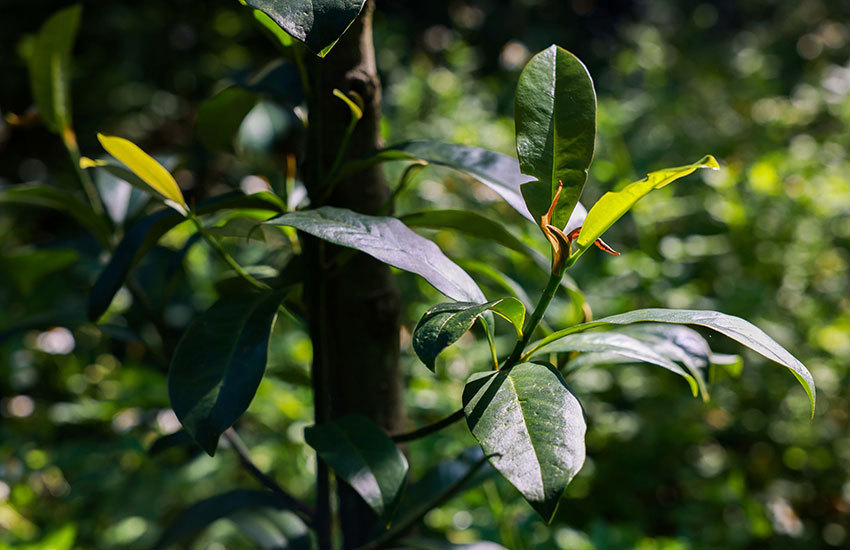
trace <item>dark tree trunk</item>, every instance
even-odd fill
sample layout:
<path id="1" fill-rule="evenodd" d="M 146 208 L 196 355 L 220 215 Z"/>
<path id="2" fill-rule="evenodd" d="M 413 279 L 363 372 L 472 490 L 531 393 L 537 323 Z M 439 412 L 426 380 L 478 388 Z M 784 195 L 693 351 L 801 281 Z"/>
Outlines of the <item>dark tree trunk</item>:
<path id="1" fill-rule="evenodd" d="M 317 422 L 352 413 L 364 414 L 389 432 L 399 430 L 403 420 L 402 388 L 399 367 L 399 320 L 400 298 L 389 267 L 359 252 L 337 268 L 334 261 L 342 250 L 314 239 L 306 239 L 305 250 L 309 266 L 307 295 L 314 352 L 313 371 Z M 364 214 L 377 214 L 390 194 L 380 167 L 367 170 L 338 183 L 330 197 L 323 201 L 322 179 L 332 165 L 351 115 L 347 106 L 331 92 L 336 88 L 347 94 L 358 93 L 365 105 L 363 116 L 350 140 L 346 158 L 355 158 L 367 155 L 379 147 L 379 124 L 381 112 L 381 89 L 376 68 L 372 36 L 373 0 L 368 0 L 361 14 L 325 59 L 312 61 L 308 68 L 311 80 L 310 137 L 305 176 L 313 203 L 344 207 Z M 340 521 L 346 548 L 354 548 L 364 542 L 375 519 L 370 509 L 351 488 L 340 482 L 338 489 Z M 327 485 L 326 471 L 319 465 L 319 495 Z M 327 503 L 318 502 L 317 509 L 327 508 Z"/>

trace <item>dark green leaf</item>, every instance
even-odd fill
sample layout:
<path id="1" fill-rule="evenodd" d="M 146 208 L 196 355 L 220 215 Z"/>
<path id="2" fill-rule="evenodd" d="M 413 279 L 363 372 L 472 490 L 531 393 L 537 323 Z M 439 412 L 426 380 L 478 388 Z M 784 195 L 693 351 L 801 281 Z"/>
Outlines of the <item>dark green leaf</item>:
<path id="1" fill-rule="evenodd" d="M 537 349 L 570 334 L 601 326 L 612 325 L 624 325 L 643 322 L 649 322 L 698 325 L 706 327 L 721 333 L 744 345 L 763 356 L 789 369 L 802 385 L 810 401 L 813 417 L 815 404 L 815 386 L 811 374 L 801 362 L 756 326 L 740 318 L 713 311 L 665 309 L 643 309 L 612 316 L 564 329 L 546 337 L 532 346 L 528 356 Z"/>
<path id="2" fill-rule="evenodd" d="M 398 550 L 508 550 L 499 544 L 484 541 L 465 544 L 457 544 L 442 540 L 417 537 L 400 540 Z"/>
<path id="3" fill-rule="evenodd" d="M 174 411 L 184 427 L 209 455 L 214 454 L 221 434 L 234 423 L 248 407 L 265 371 L 270 335 L 283 294 L 275 292 L 241 296 L 231 296 L 220 299 L 206 312 L 195 318 L 179 342 L 173 356 L 168 379 L 169 394 Z"/>
<path id="4" fill-rule="evenodd" d="M 186 430 L 181 429 L 173 433 L 161 436 L 154 441 L 148 449 L 148 455 L 152 457 L 160 454 L 169 449 L 183 447 L 189 447 L 200 452 L 200 448 Z"/>
<path id="5" fill-rule="evenodd" d="M 366 0 L 240 0 L 245 4 L 264 13 L 291 36 L 304 43 L 315 53 L 321 57 L 325 56 L 358 15 Z"/>
<path id="6" fill-rule="evenodd" d="M 468 274 L 443 254 L 436 244 L 414 232 L 396 218 L 370 216 L 339 208 L 326 206 L 313 210 L 288 213 L 265 222 L 274 225 L 291 226 L 332 243 L 360 250 L 394 267 L 420 275 L 442 293 L 455 300 L 482 303 L 486 301 L 484 295 Z"/>
<path id="7" fill-rule="evenodd" d="M 72 249 L 44 248 L 2 257 L 2 266 L 9 276 L 15 283 L 23 295 L 30 295 L 33 291 L 45 277 L 76 262 L 79 257 L 79 253 Z"/>
<path id="8" fill-rule="evenodd" d="M 305 440 L 340 478 L 344 479 L 382 519 L 389 520 L 399 501 L 406 479 L 408 468 L 407 460 L 389 437 L 377 426 L 363 415 L 351 415 L 336 419 L 330 422 L 310 427 L 305 430 Z"/>
<path id="9" fill-rule="evenodd" d="M 522 186 L 522 193 L 528 208 L 537 222 L 548 209 L 562 181 L 563 190 L 552 218 L 552 224 L 560 228 L 565 227 L 585 184 L 594 150 L 596 131 L 596 97 L 591 77 L 582 62 L 571 53 L 557 46 L 553 45 L 532 58 L 521 74 L 516 91 L 515 111 L 518 157 L 522 172 L 539 180 Z"/>
<path id="10" fill-rule="evenodd" d="M 495 469 L 516 487 L 547 523 L 552 520 L 561 496 L 572 479 L 581 468 L 585 459 L 585 437 L 586 425 L 582 408 L 560 374 L 553 367 L 532 363 L 522 363 L 509 370 L 503 370 L 493 373 L 478 373 L 472 376 L 464 389 L 463 402 L 468 425 Z"/>
<path id="11" fill-rule="evenodd" d="M 32 91 L 42 119 L 50 130 L 58 134 L 71 127 L 70 80 L 71 53 L 81 18 L 82 9 L 81 5 L 73 5 L 58 12 L 49 18 L 40 29 L 36 38 L 30 61 L 30 77 Z"/>
<path id="12" fill-rule="evenodd" d="M 253 509 L 270 508 L 280 510 L 290 510 L 289 503 L 274 493 L 266 491 L 242 489 L 238 489 L 211 497 L 196 503 L 181 513 L 177 518 L 163 533 L 155 544 L 154 549 L 165 549 L 194 535 L 207 527 L 214 522 L 240 511 Z"/>
<path id="13" fill-rule="evenodd" d="M 232 152 L 234 148 L 234 140 L 241 124 L 247 114 L 256 104 L 258 100 L 257 95 L 249 91 L 235 87 L 231 87 L 224 90 L 213 97 L 205 101 L 199 106 L 196 130 L 197 135 L 202 144 L 210 150 Z"/>
<path id="14" fill-rule="evenodd" d="M 477 318 L 488 311 L 494 311 L 512 323 L 517 333 L 521 337 L 525 314 L 525 308 L 519 300 L 511 297 L 484 303 L 455 302 L 439 304 L 429 309 L 420 320 L 413 332 L 412 341 L 413 347 L 419 358 L 430 370 L 434 371 L 436 357 L 447 347 L 456 341 L 471 328 Z"/>

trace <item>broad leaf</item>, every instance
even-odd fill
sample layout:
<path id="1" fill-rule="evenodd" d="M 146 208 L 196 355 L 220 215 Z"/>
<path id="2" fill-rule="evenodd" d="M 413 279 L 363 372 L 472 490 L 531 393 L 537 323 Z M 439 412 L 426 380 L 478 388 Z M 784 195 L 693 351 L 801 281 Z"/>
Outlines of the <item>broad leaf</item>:
<path id="1" fill-rule="evenodd" d="M 49 18 L 42 26 L 35 40 L 32 56 L 29 61 L 31 85 L 34 97 L 42 118 L 48 128 L 56 134 L 71 129 L 70 76 L 71 53 L 81 18 L 82 9 L 81 5 L 73 5 L 58 12 Z"/>
<path id="2" fill-rule="evenodd" d="M 468 381 L 463 394 L 464 410 L 468 425 L 495 469 L 514 485 L 547 523 L 551 522 L 562 494 L 584 463 L 586 423 L 581 405 L 566 384 L 562 376 L 553 367 L 532 363 L 522 363 L 510 369 L 487 374 L 477 373 Z"/>
<path id="3" fill-rule="evenodd" d="M 203 146 L 212 151 L 220 151 L 233 152 L 235 138 L 240 126 L 248 112 L 256 105 L 258 98 L 255 93 L 236 87 L 232 87 L 224 90 L 199 105 L 196 126 L 196 133 Z"/>
<path id="4" fill-rule="evenodd" d="M 305 441 L 316 450 L 322 460 L 353 488 L 375 512 L 382 519 L 389 520 L 399 501 L 406 479 L 408 468 L 407 460 L 390 438 L 377 426 L 363 415 L 349 415 L 326 423 L 307 428 L 304 433 Z"/>
<path id="5" fill-rule="evenodd" d="M 98 139 L 106 151 L 124 164 L 152 189 L 165 199 L 167 204 L 184 213 L 189 210 L 179 187 L 171 174 L 158 162 L 133 143 L 123 138 L 98 134 Z"/>
<path id="6" fill-rule="evenodd" d="M 25 205 L 41 207 L 56 210 L 67 214 L 83 227 L 92 233 L 103 246 L 108 246 L 111 235 L 111 230 L 105 221 L 93 211 L 89 205 L 80 201 L 69 193 L 56 188 L 38 184 L 23 184 L 0 189 L 0 204 Z"/>
<path id="7" fill-rule="evenodd" d="M 468 274 L 443 254 L 436 244 L 414 232 L 396 218 L 370 216 L 339 208 L 326 206 L 312 210 L 288 213 L 265 222 L 274 225 L 291 226 L 332 243 L 356 249 L 394 267 L 420 275 L 438 290 L 454 300 L 480 303 L 486 302 L 484 295 Z"/>
<path id="8" fill-rule="evenodd" d="M 713 311 L 666 309 L 643 309 L 612 316 L 575 326 L 555 332 L 533 345 L 524 357 L 530 356 L 538 349 L 570 334 L 601 326 L 612 325 L 624 325 L 643 322 L 649 322 L 679 324 L 688 324 L 706 327 L 721 333 L 753 350 L 763 356 L 789 369 L 802 385 L 809 399 L 813 418 L 815 405 L 815 386 L 811 374 L 801 362 L 759 328 L 749 322 L 737 317 Z"/>
<path id="9" fill-rule="evenodd" d="M 443 303 L 430 308 L 422 317 L 413 332 L 412 345 L 419 358 L 430 370 L 434 371 L 436 357 L 447 347 L 455 342 L 471 328 L 477 318 L 488 311 L 493 311 L 511 322 L 517 333 L 518 337 L 522 337 L 522 331 L 525 315 L 525 306 L 515 298 L 505 298 L 481 304 L 464 302 Z"/>
<path id="10" fill-rule="evenodd" d="M 291 36 L 304 43 L 321 58 L 325 56 L 358 15 L 366 0 L 240 0 L 245 4 L 264 13 Z"/>
<path id="11" fill-rule="evenodd" d="M 643 362 L 663 367 L 685 378 L 689 385 L 693 394 L 697 395 L 699 389 L 696 380 L 676 363 L 653 349 L 648 345 L 633 337 L 615 332 L 579 333 L 571 334 L 542 346 L 535 351 L 533 355 L 540 355 L 548 353 L 573 352 L 579 352 L 602 353 L 618 355 L 633 361 Z"/>
<path id="12" fill-rule="evenodd" d="M 107 310 L 115 295 L 123 284 L 130 270 L 146 252 L 150 250 L 163 235 L 185 220 L 183 216 L 170 209 L 163 209 L 142 219 L 127 230 L 123 238 L 114 251 L 109 261 L 93 285 L 88 304 L 88 317 L 94 322 Z M 202 202 L 196 208 L 196 212 L 202 215 L 225 209 L 250 208 L 262 208 L 275 211 L 281 211 L 280 199 L 270 193 L 261 193 L 246 195 L 237 192 L 224 195 Z"/>
<path id="13" fill-rule="evenodd" d="M 172 360 L 168 378 L 169 394 L 174 411 L 184 427 L 209 455 L 214 455 L 220 435 L 235 422 L 248 407 L 265 371 L 270 335 L 283 294 L 278 292 L 240 296 L 231 296 L 221 299 L 192 322 L 177 345 Z"/>
<path id="14" fill-rule="evenodd" d="M 665 186 L 682 177 L 689 175 L 698 169 L 707 168 L 716 170 L 720 167 L 712 155 L 708 155 L 696 163 L 690 165 L 666 169 L 653 172 L 643 179 L 628 185 L 620 191 L 606 193 L 588 212 L 577 240 L 579 249 L 573 256 L 579 256 L 599 238 L 608 228 L 633 207 L 635 203 L 651 191 Z"/>
<path id="15" fill-rule="evenodd" d="M 267 491 L 243 489 L 238 489 L 210 497 L 196 503 L 182 512 L 177 518 L 162 534 L 154 546 L 156 550 L 168 548 L 196 534 L 218 520 L 229 516 L 240 511 L 268 508 L 280 510 L 291 510 L 288 502 L 277 494 Z"/>
<path id="16" fill-rule="evenodd" d="M 564 186 L 552 218 L 552 224 L 560 228 L 565 227 L 584 187 L 593 155 L 596 133 L 596 97 L 591 77 L 582 62 L 567 50 L 553 45 L 532 58 L 523 70 L 518 83 L 515 102 L 515 111 L 518 159 L 522 172 L 538 180 L 522 186 L 522 194 L 535 222 L 539 224 L 541 216 L 547 212 L 561 181 Z"/>

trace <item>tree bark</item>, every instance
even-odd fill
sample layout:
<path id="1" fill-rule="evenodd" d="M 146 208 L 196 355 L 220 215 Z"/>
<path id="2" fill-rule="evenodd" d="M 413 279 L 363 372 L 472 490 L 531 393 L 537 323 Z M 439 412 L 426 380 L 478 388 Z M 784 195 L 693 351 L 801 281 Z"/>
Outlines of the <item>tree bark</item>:
<path id="1" fill-rule="evenodd" d="M 314 239 L 305 239 L 305 256 L 309 265 L 307 295 L 314 357 L 313 372 L 317 423 L 348 414 L 363 414 L 389 432 L 399 431 L 403 422 L 402 382 L 399 367 L 399 325 L 400 297 L 389 267 L 359 252 L 339 266 L 334 262 L 342 249 Z M 334 161 L 345 129 L 351 117 L 348 107 L 331 93 L 336 88 L 349 95 L 353 92 L 361 97 L 365 105 L 363 116 L 351 137 L 346 155 L 347 159 L 366 156 L 380 147 L 381 86 L 377 73 L 372 37 L 373 0 L 368 0 L 362 12 L 324 60 L 314 59 L 308 66 L 311 84 L 310 124 L 305 179 L 314 206 L 325 204 L 349 209 L 366 214 L 377 214 L 390 194 L 380 167 L 369 169 L 338 183 L 330 197 L 323 201 L 323 180 Z M 376 519 L 371 510 L 351 488 L 339 481 L 338 486 L 339 517 L 345 548 L 353 548 L 365 542 Z M 319 485 L 327 483 L 326 474 L 320 465 Z"/>

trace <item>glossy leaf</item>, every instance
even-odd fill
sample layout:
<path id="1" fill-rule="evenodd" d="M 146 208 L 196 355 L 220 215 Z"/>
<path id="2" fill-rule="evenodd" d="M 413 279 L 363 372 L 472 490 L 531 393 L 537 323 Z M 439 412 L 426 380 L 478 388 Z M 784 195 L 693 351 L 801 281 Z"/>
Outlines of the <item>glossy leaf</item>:
<path id="1" fill-rule="evenodd" d="M 560 228 L 565 227 L 585 185 L 594 151 L 596 132 L 596 97 L 592 80 L 586 68 L 576 56 L 560 47 L 553 45 L 532 58 L 523 70 L 518 83 L 515 102 L 515 111 L 518 159 L 522 172 L 538 180 L 522 186 L 522 195 L 537 224 L 547 211 L 559 187 L 559 182 L 563 182 L 563 189 L 552 217 L 552 224 Z"/>
<path id="2" fill-rule="evenodd" d="M 388 521 L 398 503 L 406 480 L 408 468 L 407 460 L 395 444 L 378 426 L 362 415 L 349 415 L 326 423 L 307 428 L 304 433 L 305 441 L 314 448 L 325 463 L 331 468 L 356 491 L 380 518 Z"/>
<path id="3" fill-rule="evenodd" d="M 468 274 L 443 254 L 436 244 L 414 232 L 396 218 L 370 216 L 339 208 L 326 206 L 313 210 L 288 213 L 265 222 L 274 225 L 291 226 L 332 243 L 356 249 L 394 267 L 420 275 L 438 290 L 454 300 L 481 303 L 486 301 L 484 295 Z"/>
<path id="4" fill-rule="evenodd" d="M 114 297 L 123 284 L 130 270 L 139 260 L 146 253 L 170 230 L 186 219 L 171 209 L 164 209 L 147 216 L 129 228 L 121 241 L 115 249 L 109 261 L 95 282 L 89 297 L 88 318 L 93 321 L 99 319 L 108 308 Z M 200 203 L 196 208 L 196 212 L 201 215 L 227 209 L 250 208 L 263 208 L 280 212 L 283 208 L 278 197 L 269 193 L 246 195 L 239 193 L 230 193 Z"/>
<path id="5" fill-rule="evenodd" d="M 650 346 L 631 336 L 615 332 L 597 332 L 595 333 L 575 333 L 553 341 L 537 349 L 533 355 L 540 355 L 548 353 L 575 352 L 603 353 L 611 355 L 618 355 L 633 361 L 642 362 L 660 366 L 681 376 L 687 381 L 693 394 L 697 395 L 699 389 L 695 378 L 672 360 L 654 350 Z"/>
<path id="6" fill-rule="evenodd" d="M 696 325 L 706 327 L 721 333 L 751 349 L 757 353 L 789 369 L 802 385 L 809 399 L 813 418 L 815 403 L 815 385 L 811 375 L 804 365 L 789 352 L 756 326 L 740 318 L 714 311 L 667 309 L 642 309 L 608 317 L 558 331 L 546 337 L 532 346 L 525 356 L 529 356 L 538 349 L 570 334 L 601 326 L 612 325 L 626 325 L 636 323 L 647 322 Z"/>
<path id="7" fill-rule="evenodd" d="M 224 90 L 199 105 L 196 126 L 196 133 L 203 146 L 212 151 L 221 151 L 232 152 L 234 148 L 234 140 L 239 128 L 248 112 L 257 104 L 258 99 L 257 95 L 249 91 L 236 87 L 232 87 Z"/>
<path id="8" fill-rule="evenodd" d="M 71 54 L 81 17 L 82 9 L 81 5 L 73 5 L 56 13 L 45 22 L 37 34 L 29 63 L 30 71 L 31 88 L 42 119 L 50 130 L 57 134 L 71 128 L 70 77 Z"/>
<path id="9" fill-rule="evenodd" d="M 244 489 L 237 489 L 208 498 L 197 502 L 182 512 L 162 534 L 154 546 L 155 550 L 166 549 L 198 533 L 216 521 L 241 511 L 268 508 L 280 510 L 290 510 L 289 503 L 275 493 L 267 491 Z"/>
<path id="10" fill-rule="evenodd" d="M 183 426 L 209 455 L 214 455 L 220 435 L 235 422 L 248 407 L 265 371 L 270 335 L 283 294 L 278 292 L 239 296 L 229 296 L 221 299 L 191 323 L 176 347 L 169 372 L 168 385 L 172 408 Z"/>
<path id="11" fill-rule="evenodd" d="M 264 13 L 291 36 L 304 43 L 321 58 L 325 56 L 358 15 L 366 0 L 240 0 L 245 4 Z"/>
<path id="12" fill-rule="evenodd" d="M 412 345 L 419 358 L 430 370 L 434 371 L 436 357 L 447 347 L 455 342 L 471 328 L 477 318 L 488 311 L 493 311 L 511 322 L 520 338 L 521 337 L 525 314 L 525 306 L 515 298 L 505 298 L 485 303 L 454 302 L 439 304 L 429 309 L 420 320 L 413 332 Z"/>
<path id="13" fill-rule="evenodd" d="M 123 138 L 98 134 L 98 139 L 106 151 L 124 164 L 153 190 L 166 200 L 166 203 L 185 213 L 188 209 L 181 191 L 172 175 L 158 162 L 133 143 Z"/>
<path id="14" fill-rule="evenodd" d="M 719 165 L 713 156 L 709 155 L 694 164 L 652 172 L 643 179 L 628 185 L 620 191 L 606 193 L 588 212 L 577 240 L 578 250 L 575 255 L 579 255 L 601 237 L 608 228 L 633 207 L 635 203 L 651 191 L 665 186 L 701 168 L 718 169 Z"/>
<path id="15" fill-rule="evenodd" d="M 547 523 L 552 520 L 562 493 L 584 464 L 586 423 L 581 405 L 558 372 L 550 366 L 533 363 L 522 363 L 508 370 L 474 374 L 467 383 L 463 393 L 463 404 L 468 426 L 496 470 L 515 486 Z"/>

